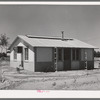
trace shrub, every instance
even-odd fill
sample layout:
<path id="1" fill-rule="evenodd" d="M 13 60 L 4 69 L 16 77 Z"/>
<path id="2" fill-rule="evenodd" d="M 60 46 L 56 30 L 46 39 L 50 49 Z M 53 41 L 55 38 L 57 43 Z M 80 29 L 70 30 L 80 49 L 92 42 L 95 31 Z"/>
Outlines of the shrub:
<path id="1" fill-rule="evenodd" d="M 51 85 L 56 86 L 56 82 L 55 82 Z"/>

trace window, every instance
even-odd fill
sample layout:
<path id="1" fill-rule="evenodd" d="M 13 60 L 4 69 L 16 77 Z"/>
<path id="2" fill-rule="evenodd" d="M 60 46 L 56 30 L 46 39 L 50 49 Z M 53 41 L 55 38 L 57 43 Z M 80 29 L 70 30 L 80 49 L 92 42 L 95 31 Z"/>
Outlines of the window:
<path id="1" fill-rule="evenodd" d="M 17 47 L 14 47 L 14 59 L 17 59 Z"/>
<path id="2" fill-rule="evenodd" d="M 58 60 L 61 61 L 62 61 L 62 49 L 60 48 L 58 48 Z"/>
<path id="3" fill-rule="evenodd" d="M 22 47 L 17 47 L 17 51 L 18 53 L 22 53 Z"/>
<path id="4" fill-rule="evenodd" d="M 25 48 L 25 60 L 28 60 L 28 48 Z"/>
<path id="5" fill-rule="evenodd" d="M 79 49 L 72 49 L 72 60 L 79 60 Z"/>

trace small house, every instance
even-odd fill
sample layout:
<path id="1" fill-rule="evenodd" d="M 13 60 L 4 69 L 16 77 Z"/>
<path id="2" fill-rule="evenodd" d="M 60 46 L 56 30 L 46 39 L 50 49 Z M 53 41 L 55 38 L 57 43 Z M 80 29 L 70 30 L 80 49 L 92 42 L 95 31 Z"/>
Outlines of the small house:
<path id="1" fill-rule="evenodd" d="M 44 37 L 35 36 L 29 35 L 18 35 L 16 39 L 14 41 L 10 46 L 9 48 L 10 52 L 10 66 L 15 68 L 21 64 L 21 65 L 23 68 L 23 69 L 35 72 L 55 71 L 63 71 L 72 70 L 89 69 L 93 69 L 94 67 L 94 49 L 97 48 L 93 46 L 76 39 L 66 39 L 62 37 L 62 38 Z"/>

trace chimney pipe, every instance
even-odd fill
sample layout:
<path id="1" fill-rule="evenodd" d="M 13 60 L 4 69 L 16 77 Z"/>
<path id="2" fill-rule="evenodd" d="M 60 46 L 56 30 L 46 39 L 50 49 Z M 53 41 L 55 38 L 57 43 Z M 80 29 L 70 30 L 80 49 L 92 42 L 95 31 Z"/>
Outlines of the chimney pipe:
<path id="1" fill-rule="evenodd" d="M 62 35 L 62 39 L 64 39 L 64 31 L 61 31 Z"/>

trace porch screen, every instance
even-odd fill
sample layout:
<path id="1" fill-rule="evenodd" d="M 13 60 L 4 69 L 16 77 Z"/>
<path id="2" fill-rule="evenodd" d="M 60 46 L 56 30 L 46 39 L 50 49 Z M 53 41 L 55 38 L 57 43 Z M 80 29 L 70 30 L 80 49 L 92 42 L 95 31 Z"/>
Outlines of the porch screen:
<path id="1" fill-rule="evenodd" d="M 71 58 L 71 49 L 69 48 L 65 48 L 64 51 L 64 60 L 70 60 Z"/>
<path id="2" fill-rule="evenodd" d="M 61 61 L 62 61 L 62 49 L 60 47 L 58 50 L 58 60 Z"/>
<path id="3" fill-rule="evenodd" d="M 72 49 L 72 60 L 79 60 L 79 54 L 80 52 L 79 51 L 81 50 L 77 49 Z"/>

